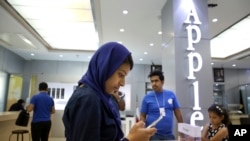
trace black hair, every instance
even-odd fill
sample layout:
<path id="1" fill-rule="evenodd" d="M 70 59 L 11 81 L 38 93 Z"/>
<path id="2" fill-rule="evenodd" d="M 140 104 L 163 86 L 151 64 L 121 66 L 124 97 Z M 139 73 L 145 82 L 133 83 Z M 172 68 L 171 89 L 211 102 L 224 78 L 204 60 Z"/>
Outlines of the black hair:
<path id="1" fill-rule="evenodd" d="M 130 70 L 134 69 L 133 68 L 134 63 L 133 60 L 131 53 L 130 55 L 126 56 L 128 57 L 123 61 L 123 63 L 127 63 L 130 64 Z"/>
<path id="2" fill-rule="evenodd" d="M 158 76 L 161 81 L 164 81 L 164 76 L 162 71 L 158 70 L 154 70 L 153 72 L 152 70 L 148 76 L 149 78 L 153 76 Z"/>
<path id="3" fill-rule="evenodd" d="M 227 128 L 231 123 L 227 110 L 221 106 L 217 104 L 213 104 L 208 108 L 208 112 L 213 112 L 220 117 L 224 116 L 224 120 L 223 118 L 222 123 L 224 123 Z"/>
<path id="4" fill-rule="evenodd" d="M 22 99 L 20 99 L 16 102 L 20 104 L 24 103 L 26 102 Z"/>
<path id="5" fill-rule="evenodd" d="M 39 91 L 47 91 L 48 87 L 48 84 L 45 82 L 41 82 L 39 85 Z"/>

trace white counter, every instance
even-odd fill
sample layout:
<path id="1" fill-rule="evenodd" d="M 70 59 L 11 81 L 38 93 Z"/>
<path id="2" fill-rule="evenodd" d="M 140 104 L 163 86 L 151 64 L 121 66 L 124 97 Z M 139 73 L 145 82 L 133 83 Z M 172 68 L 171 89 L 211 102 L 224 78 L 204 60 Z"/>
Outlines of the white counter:
<path id="1" fill-rule="evenodd" d="M 17 112 L 0 112 L 0 122 L 8 120 L 15 120 L 17 117 L 19 113 L 19 111 Z"/>
<path id="2" fill-rule="evenodd" d="M 12 130 L 21 129 L 31 130 L 30 129 L 30 122 L 27 127 L 24 127 L 15 125 L 15 122 L 18 116 L 19 112 L 0 112 L 0 140 L 3 141 L 8 141 L 9 139 L 10 133 L 11 135 Z M 24 135 L 24 141 L 28 141 L 29 140 L 29 136 L 28 135 Z M 16 141 L 16 136 L 13 135 L 11 139 L 11 141 Z M 31 119 L 30 120 L 31 122 Z"/>

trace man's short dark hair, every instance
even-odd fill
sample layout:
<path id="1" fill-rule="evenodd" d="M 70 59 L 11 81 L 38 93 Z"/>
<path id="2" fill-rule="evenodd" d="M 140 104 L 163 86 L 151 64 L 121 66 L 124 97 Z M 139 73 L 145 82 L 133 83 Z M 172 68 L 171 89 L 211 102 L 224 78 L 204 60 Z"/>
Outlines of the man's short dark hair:
<path id="1" fill-rule="evenodd" d="M 164 81 L 164 76 L 162 71 L 158 70 L 154 70 L 153 72 L 152 70 L 148 76 L 149 78 L 153 76 L 158 76 L 161 81 Z"/>
<path id="2" fill-rule="evenodd" d="M 41 82 L 39 85 L 39 91 L 47 90 L 48 88 L 48 84 L 45 82 Z"/>
<path id="3" fill-rule="evenodd" d="M 20 99 L 16 102 L 20 104 L 24 103 L 26 102 L 22 99 Z"/>

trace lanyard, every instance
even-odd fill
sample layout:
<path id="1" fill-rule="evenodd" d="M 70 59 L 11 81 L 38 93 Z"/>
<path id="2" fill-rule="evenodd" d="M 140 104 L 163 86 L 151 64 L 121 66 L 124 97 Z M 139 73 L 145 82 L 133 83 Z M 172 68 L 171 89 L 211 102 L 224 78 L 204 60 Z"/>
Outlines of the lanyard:
<path id="1" fill-rule="evenodd" d="M 154 93 L 157 104 L 159 109 L 160 109 L 160 106 L 158 100 L 156 96 L 156 93 Z M 163 108 L 165 108 L 165 105 L 164 98 L 165 100 L 164 96 L 164 92 L 162 92 L 163 96 Z"/>

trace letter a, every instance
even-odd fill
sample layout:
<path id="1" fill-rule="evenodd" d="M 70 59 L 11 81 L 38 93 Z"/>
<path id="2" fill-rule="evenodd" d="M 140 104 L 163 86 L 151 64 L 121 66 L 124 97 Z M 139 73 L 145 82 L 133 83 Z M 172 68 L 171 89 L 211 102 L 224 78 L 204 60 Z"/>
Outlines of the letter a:
<path id="1" fill-rule="evenodd" d="M 239 129 L 236 129 L 235 134 L 234 132 L 234 136 L 241 136 Z"/>
<path id="2" fill-rule="evenodd" d="M 194 24 L 199 24 L 197 25 L 201 24 L 201 23 L 198 16 L 195 8 L 193 4 L 190 5 L 190 10 L 186 19 L 186 20 L 183 22 L 187 24 L 191 24 L 190 18 L 191 18 L 192 15 L 194 19 Z"/>

